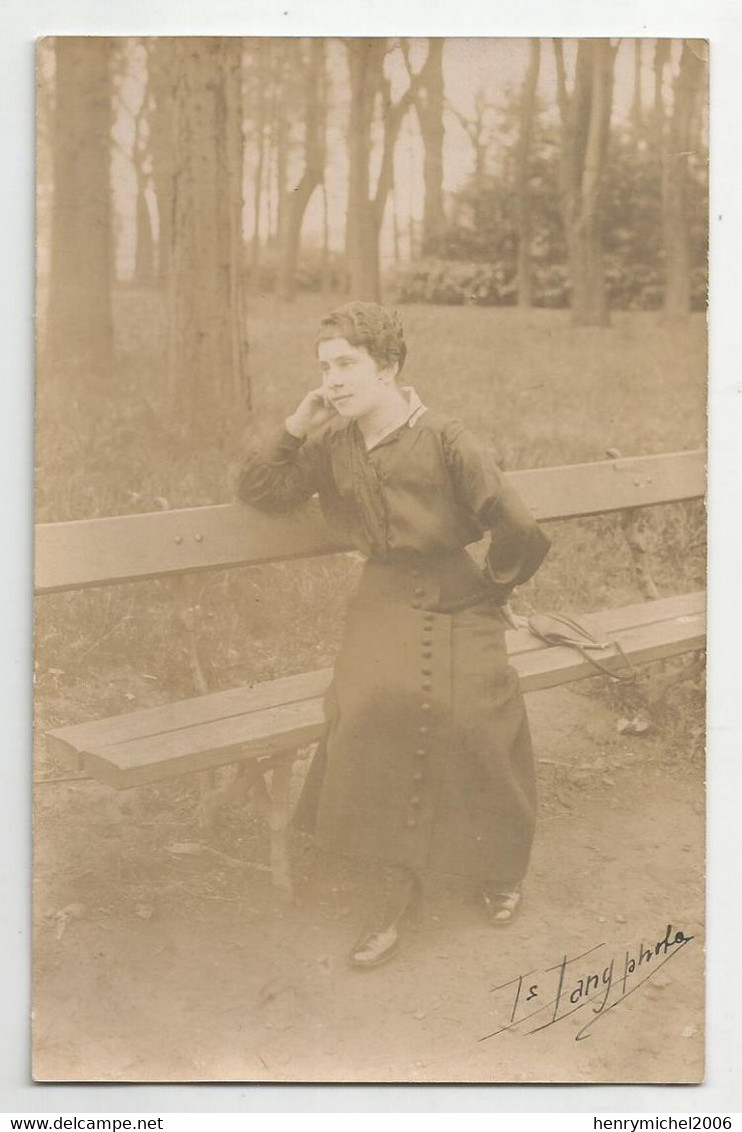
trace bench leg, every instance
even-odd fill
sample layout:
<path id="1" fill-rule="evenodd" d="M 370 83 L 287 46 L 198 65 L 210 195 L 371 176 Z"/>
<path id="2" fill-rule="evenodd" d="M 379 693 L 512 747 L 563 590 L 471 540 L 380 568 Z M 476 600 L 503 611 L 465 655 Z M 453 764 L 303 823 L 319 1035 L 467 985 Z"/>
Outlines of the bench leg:
<path id="1" fill-rule="evenodd" d="M 643 520 L 640 509 L 630 508 L 623 512 L 621 518 L 622 529 L 631 554 L 635 574 L 639 588 L 643 596 L 651 600 L 658 600 L 659 592 L 652 576 L 649 566 L 646 541 L 641 525 Z"/>
<path id="2" fill-rule="evenodd" d="M 199 827 L 206 832 L 213 829 L 218 812 L 225 804 L 236 805 L 246 802 L 250 790 L 258 778 L 262 779 L 262 773 L 259 766 L 255 764 L 238 764 L 234 779 L 217 788 L 205 779 L 205 775 L 214 772 L 204 772 L 200 777 Z"/>
<path id="3" fill-rule="evenodd" d="M 640 590 L 643 596 L 651 600 L 658 600 L 659 592 L 652 576 L 649 565 L 646 542 L 642 528 L 644 517 L 643 508 L 627 508 L 621 512 L 621 522 L 623 533 L 630 551 L 636 579 Z M 611 459 L 622 458 L 622 453 L 616 448 L 609 448 L 606 453 Z"/>
<path id="4" fill-rule="evenodd" d="M 294 753 L 274 763 L 271 769 L 271 786 L 269 790 L 265 777 L 259 774 L 254 786 L 256 795 L 266 815 L 270 834 L 270 858 L 272 881 L 280 897 L 287 903 L 294 901 L 294 897 L 288 848 L 289 795 Z"/>
<path id="5" fill-rule="evenodd" d="M 293 755 L 274 765 L 271 776 L 271 794 L 268 818 L 270 834 L 270 857 L 273 883 L 287 902 L 293 902 L 294 898 L 288 847 L 289 800 L 291 777 L 293 766 Z"/>
<path id="6" fill-rule="evenodd" d="M 201 830 L 206 831 L 212 826 L 215 812 L 212 808 L 211 801 L 216 791 L 216 777 L 214 771 L 209 770 L 198 773 L 198 791 L 199 795 L 198 810 L 198 825 Z"/>
<path id="7" fill-rule="evenodd" d="M 690 659 L 686 661 L 680 671 L 672 677 L 659 681 L 655 686 L 650 695 L 647 706 L 650 711 L 659 705 L 673 688 L 686 681 L 694 680 L 703 673 L 706 662 L 706 650 L 698 650 L 691 655 Z"/>

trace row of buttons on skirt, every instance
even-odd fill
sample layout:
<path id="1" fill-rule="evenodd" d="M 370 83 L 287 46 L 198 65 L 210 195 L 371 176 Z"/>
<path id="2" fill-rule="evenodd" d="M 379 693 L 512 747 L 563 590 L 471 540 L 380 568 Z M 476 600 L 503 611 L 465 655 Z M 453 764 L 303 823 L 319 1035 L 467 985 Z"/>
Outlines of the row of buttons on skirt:
<path id="1" fill-rule="evenodd" d="M 429 729 L 426 720 L 431 709 L 431 704 L 426 696 L 432 691 L 433 625 L 435 613 L 425 611 L 422 615 L 422 627 L 421 650 L 422 659 L 421 672 L 422 677 L 421 690 L 423 698 L 420 706 L 421 722 L 418 728 L 418 745 L 416 749 L 416 764 L 413 773 L 414 792 L 408 800 L 412 811 L 407 820 L 407 827 L 414 828 L 418 823 L 417 812 L 422 801 L 418 791 L 424 780 L 424 761 L 428 753 L 426 745 Z M 416 598 L 424 597 L 424 591 L 418 587 L 415 591 Z M 418 600 L 412 602 L 413 608 L 421 608 L 422 602 Z"/>

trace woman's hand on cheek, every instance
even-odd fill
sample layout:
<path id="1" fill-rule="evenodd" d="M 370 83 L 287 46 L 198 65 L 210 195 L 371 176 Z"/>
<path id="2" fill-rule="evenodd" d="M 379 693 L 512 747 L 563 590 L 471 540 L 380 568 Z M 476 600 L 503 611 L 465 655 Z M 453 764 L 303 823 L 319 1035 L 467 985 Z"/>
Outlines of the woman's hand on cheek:
<path id="1" fill-rule="evenodd" d="M 285 425 L 287 431 L 298 439 L 302 439 L 309 433 L 322 426 L 336 415 L 336 410 L 330 405 L 322 388 L 317 388 L 307 393 L 295 410 L 293 414 L 286 418 Z"/>

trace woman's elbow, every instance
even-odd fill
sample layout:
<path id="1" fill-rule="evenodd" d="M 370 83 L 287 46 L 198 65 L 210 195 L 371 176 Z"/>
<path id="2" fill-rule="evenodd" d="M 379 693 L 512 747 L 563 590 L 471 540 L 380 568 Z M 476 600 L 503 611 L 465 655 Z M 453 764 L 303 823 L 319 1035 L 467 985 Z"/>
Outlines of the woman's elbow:
<path id="1" fill-rule="evenodd" d="M 520 578 L 518 584 L 522 584 L 533 576 L 541 566 L 548 553 L 551 546 L 551 541 L 538 524 L 534 522 L 529 532 L 524 552 Z"/>
<path id="2" fill-rule="evenodd" d="M 241 470 L 236 480 L 236 495 L 239 500 L 259 510 L 270 513 L 285 513 L 300 508 L 306 501 L 306 493 L 293 490 L 290 485 L 278 483 L 259 469 L 246 467 Z"/>
<path id="3" fill-rule="evenodd" d="M 261 485 L 259 476 L 256 476 L 254 469 L 247 467 L 242 467 L 239 471 L 235 479 L 235 494 L 240 501 L 250 504 L 256 505 L 257 503 L 264 494 L 264 485 Z"/>

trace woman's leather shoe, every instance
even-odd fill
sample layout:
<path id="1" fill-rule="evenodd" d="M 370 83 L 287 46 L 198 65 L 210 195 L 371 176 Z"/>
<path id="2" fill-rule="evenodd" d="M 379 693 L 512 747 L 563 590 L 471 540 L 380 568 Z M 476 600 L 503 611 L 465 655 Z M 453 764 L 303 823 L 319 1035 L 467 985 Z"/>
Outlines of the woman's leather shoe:
<path id="1" fill-rule="evenodd" d="M 367 969 L 379 966 L 391 959 L 396 953 L 399 947 L 401 927 L 408 921 L 420 919 L 422 904 L 422 887 L 419 879 L 413 871 L 403 866 L 388 866 L 375 879 L 375 890 L 371 889 L 369 906 L 364 927 L 349 956 L 350 965 L 358 969 Z"/>
<path id="2" fill-rule="evenodd" d="M 496 890 L 486 887 L 482 892 L 486 918 L 492 926 L 506 926 L 513 922 L 519 913 L 522 901 L 522 891 L 519 885 L 509 889 Z"/>
<path id="3" fill-rule="evenodd" d="M 361 936 L 351 952 L 349 958 L 351 965 L 357 968 L 366 969 L 377 967 L 391 959 L 397 953 L 399 942 L 399 935 L 396 922 L 381 929 L 368 931 Z"/>

